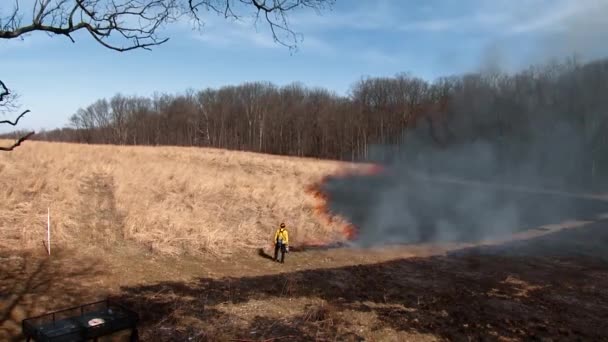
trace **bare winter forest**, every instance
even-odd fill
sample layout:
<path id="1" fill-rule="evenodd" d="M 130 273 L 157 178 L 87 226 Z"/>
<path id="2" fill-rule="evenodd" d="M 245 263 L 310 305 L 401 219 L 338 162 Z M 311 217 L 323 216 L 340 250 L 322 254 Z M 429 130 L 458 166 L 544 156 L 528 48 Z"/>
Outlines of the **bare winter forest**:
<path id="1" fill-rule="evenodd" d="M 575 157 L 576 163 L 569 174 L 569 184 L 575 188 L 606 187 L 608 171 L 607 117 L 608 101 L 608 59 L 583 64 L 569 58 L 563 62 L 553 62 L 531 67 L 516 74 L 488 72 L 441 78 L 432 83 L 407 74 L 400 74 L 390 78 L 371 77 L 362 79 L 353 85 L 349 96 L 339 96 L 326 89 L 307 87 L 298 83 L 280 87 L 267 82 L 248 83 L 216 89 L 190 90 L 180 94 L 159 94 L 151 98 L 117 94 L 109 99 L 101 99 L 85 108 L 79 109 L 71 118 L 69 127 L 39 133 L 34 138 L 42 140 L 104 144 L 202 146 L 276 154 L 346 160 L 383 160 L 400 152 L 417 150 L 414 143 L 407 143 L 408 131 L 417 126 L 425 146 L 446 147 L 475 142 L 483 142 L 491 145 L 506 169 L 533 145 L 543 146 L 537 153 L 538 169 L 548 176 L 556 167 L 561 168 L 564 152 Z M 455 163 L 446 163 L 440 167 L 453 168 Z M 558 145 L 560 152 L 548 147 Z"/>

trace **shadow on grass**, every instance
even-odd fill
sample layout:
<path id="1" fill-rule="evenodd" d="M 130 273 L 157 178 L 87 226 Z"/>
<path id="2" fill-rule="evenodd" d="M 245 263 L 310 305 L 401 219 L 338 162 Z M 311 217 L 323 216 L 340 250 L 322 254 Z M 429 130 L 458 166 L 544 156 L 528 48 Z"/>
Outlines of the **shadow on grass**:
<path id="1" fill-rule="evenodd" d="M 361 341 L 361 323 L 356 323 L 351 315 L 369 315 L 365 328 L 373 332 L 387 327 L 398 333 L 414 334 L 429 333 L 446 340 L 491 339 L 502 337 L 529 340 L 545 338 L 572 340 L 601 340 L 608 336 L 608 326 L 604 323 L 608 314 L 608 261 L 605 248 L 608 244 L 608 221 L 601 221 L 579 228 L 562 231 L 525 241 L 494 247 L 468 249 L 446 256 L 404 259 L 370 265 L 359 265 L 329 269 L 308 270 L 272 275 L 220 279 L 202 278 L 192 282 L 164 282 L 152 285 L 123 288 L 123 293 L 117 297 L 142 314 L 143 337 L 164 340 L 220 340 L 231 339 L 254 340 L 284 337 L 291 341 L 322 340 Z M 278 317 L 270 314 L 278 306 L 286 310 L 298 300 L 315 304 L 316 315 L 302 309 L 296 314 L 281 313 Z M 318 315 L 319 307 L 332 308 Z"/>
<path id="2" fill-rule="evenodd" d="M 0 255 L 0 340 L 7 341 L 22 341 L 21 328 L 21 321 L 26 318 L 39 315 L 45 312 L 69 307 L 87 300 L 93 301 L 98 299 L 100 294 L 87 290 L 85 284 L 88 279 L 99 276 L 102 272 L 93 261 L 86 258 L 79 258 L 77 262 L 66 265 L 55 260 L 59 255 L 49 257 L 31 253 L 23 253 L 13 254 L 3 251 Z"/>
<path id="3" fill-rule="evenodd" d="M 258 251 L 258 256 L 259 256 L 265 259 L 272 261 L 274 261 L 273 256 L 272 256 L 265 252 L 263 248 L 259 248 Z"/>

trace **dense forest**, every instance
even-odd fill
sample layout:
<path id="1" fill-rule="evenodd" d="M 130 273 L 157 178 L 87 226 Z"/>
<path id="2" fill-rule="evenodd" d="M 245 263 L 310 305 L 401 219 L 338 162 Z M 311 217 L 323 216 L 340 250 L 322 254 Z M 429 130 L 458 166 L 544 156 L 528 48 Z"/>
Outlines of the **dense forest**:
<path id="1" fill-rule="evenodd" d="M 575 177 L 576 183 L 591 185 L 606 184 L 608 169 L 608 59 L 581 64 L 573 58 L 534 66 L 514 74 L 487 72 L 439 78 L 432 83 L 405 73 L 385 78 L 375 77 L 363 78 L 353 84 L 349 96 L 339 96 L 326 89 L 309 87 L 296 83 L 281 87 L 265 82 L 246 83 L 217 89 L 191 90 L 175 95 L 157 94 L 150 98 L 118 94 L 109 99 L 101 99 L 72 115 L 69 127 L 39 133 L 34 138 L 41 140 L 104 144 L 203 146 L 278 154 L 347 160 L 383 159 L 410 151 L 420 160 L 423 146 L 433 146 L 434 150 L 480 142 L 492 145 L 493 159 L 498 159 L 486 173 L 513 164 L 513 160 L 525 154 L 542 163 L 534 167 L 546 173 L 557 168 L 575 168 L 565 173 L 560 171 L 560 176 Z M 450 168 L 457 173 L 456 166 L 434 159 L 425 163 L 436 168 Z M 446 155 L 444 161 L 453 161 L 454 152 Z M 568 165 L 562 165 L 566 156 L 571 159 Z"/>

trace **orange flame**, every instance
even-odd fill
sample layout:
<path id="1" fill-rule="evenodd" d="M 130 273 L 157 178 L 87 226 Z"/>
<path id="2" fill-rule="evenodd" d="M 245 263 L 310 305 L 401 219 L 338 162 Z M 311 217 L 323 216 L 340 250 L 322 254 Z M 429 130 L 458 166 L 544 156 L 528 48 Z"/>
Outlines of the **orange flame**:
<path id="1" fill-rule="evenodd" d="M 350 224 L 343 227 L 343 232 L 347 239 L 347 240 L 352 241 L 356 240 L 358 237 L 358 233 L 359 233 L 358 229 L 354 225 Z"/>
<path id="2" fill-rule="evenodd" d="M 346 241 L 355 241 L 359 235 L 359 228 L 344 219 L 332 213 L 329 209 L 329 194 L 323 191 L 323 186 L 332 179 L 366 175 L 377 175 L 385 171 L 383 166 L 377 164 L 373 164 L 368 167 L 345 168 L 333 174 L 324 176 L 320 181 L 311 185 L 306 188 L 306 192 L 319 201 L 319 202 L 313 209 L 314 212 L 321 221 L 327 225 L 344 222 L 341 228 L 342 233 Z M 326 245 L 336 244 L 335 240 L 334 242 L 307 244 L 306 246 L 320 247 Z"/>

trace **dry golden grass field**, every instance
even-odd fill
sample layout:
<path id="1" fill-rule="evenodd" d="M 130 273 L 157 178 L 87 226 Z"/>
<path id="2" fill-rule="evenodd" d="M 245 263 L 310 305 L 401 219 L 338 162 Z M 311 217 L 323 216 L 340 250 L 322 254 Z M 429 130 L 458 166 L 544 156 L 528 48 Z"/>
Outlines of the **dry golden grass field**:
<path id="1" fill-rule="evenodd" d="M 197 148 L 96 146 L 28 141 L 13 152 L 0 154 L 0 341 L 22 341 L 20 322 L 26 317 L 111 297 L 139 312 L 141 341 L 440 341 L 607 340 L 608 332 L 608 221 L 606 217 L 524 232 L 514 241 L 496 241 L 493 246 L 455 245 L 415 245 L 365 249 L 357 248 L 311 249 L 289 253 L 285 265 L 268 260 L 273 232 L 282 220 L 291 227 L 290 238 L 294 246 L 343 241 L 345 221 L 328 221 L 318 213 L 319 199 L 306 190 L 325 176 L 350 167 L 363 167 L 334 162 Z M 47 208 L 51 211 L 52 256 L 45 255 Z"/>
<path id="2" fill-rule="evenodd" d="M 339 225 L 325 225 L 314 215 L 315 199 L 304 192 L 307 186 L 342 166 L 338 163 L 211 149 L 164 147 L 127 147 L 82 145 L 59 143 L 28 142 L 11 153 L 0 154 L 0 246 L 40 247 L 46 237 L 47 207 L 51 211 L 52 244 L 67 247 L 104 246 L 111 247 L 124 240 L 133 241 L 156 252 L 172 255 L 224 254 L 243 248 L 266 247 L 279 223 L 283 221 L 293 228 L 291 232 L 294 241 L 323 241 L 336 239 Z"/>

